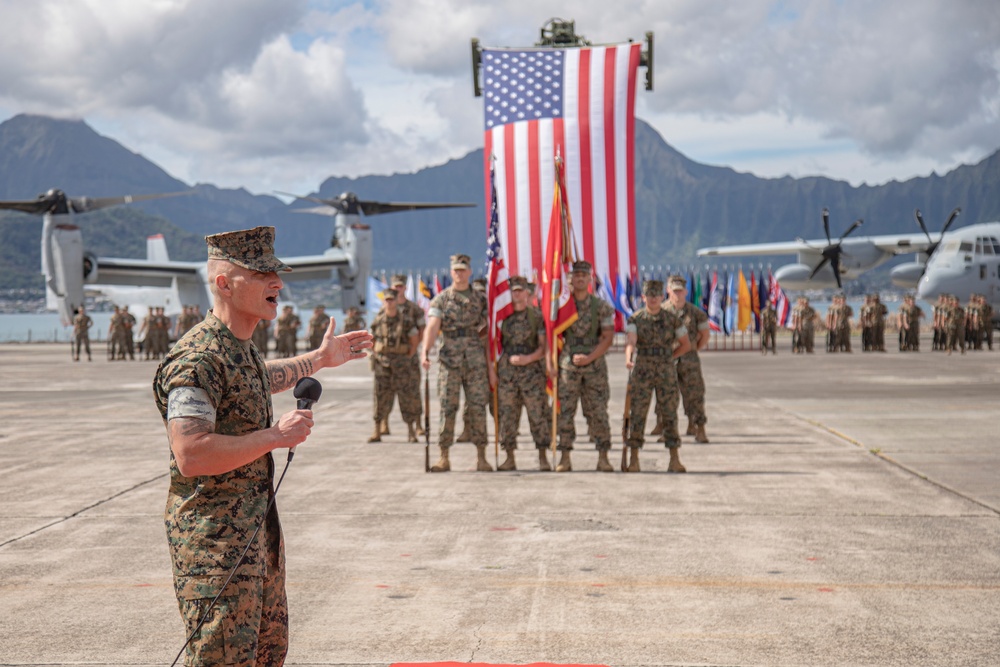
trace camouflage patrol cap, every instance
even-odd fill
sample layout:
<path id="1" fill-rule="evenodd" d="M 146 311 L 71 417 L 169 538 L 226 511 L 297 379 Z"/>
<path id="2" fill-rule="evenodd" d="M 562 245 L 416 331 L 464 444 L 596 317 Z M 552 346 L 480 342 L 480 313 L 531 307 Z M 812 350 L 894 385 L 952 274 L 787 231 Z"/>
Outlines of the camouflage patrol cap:
<path id="1" fill-rule="evenodd" d="M 573 263 L 572 268 L 572 272 L 575 273 L 579 272 L 582 273 L 591 273 L 592 269 L 592 263 L 582 260 Z"/>
<path id="2" fill-rule="evenodd" d="M 264 273 L 293 270 L 275 256 L 273 247 L 275 231 L 274 227 L 262 226 L 251 229 L 235 231 L 211 235 L 205 237 L 208 248 L 208 258 L 224 260 L 250 270 Z"/>
<path id="3" fill-rule="evenodd" d="M 407 283 L 407 276 L 400 274 L 396 274 L 392 276 L 390 285 L 392 287 L 401 286 L 399 285 L 405 286 Z"/>
<path id="4" fill-rule="evenodd" d="M 471 258 L 465 254 L 456 254 L 451 256 L 450 261 L 450 265 L 452 269 L 470 269 Z"/>
<path id="5" fill-rule="evenodd" d="M 380 296 L 383 301 L 387 301 L 391 300 L 394 301 L 397 297 L 397 292 L 392 289 L 386 289 L 381 292 Z"/>
<path id="6" fill-rule="evenodd" d="M 485 278 L 478 278 L 472 281 L 472 288 L 478 291 L 485 292 L 486 290 L 487 283 Z"/>
<path id="7" fill-rule="evenodd" d="M 674 289 L 687 288 L 687 281 L 683 276 L 679 275 L 674 275 L 669 278 L 668 285 L 669 289 L 673 290 Z"/>
<path id="8" fill-rule="evenodd" d="M 522 276 L 512 276 L 509 280 L 511 290 L 527 290 L 529 284 L 526 278 Z"/>
<path id="9" fill-rule="evenodd" d="M 662 296 L 664 293 L 664 288 L 663 281 L 659 280 L 646 280 L 643 284 L 643 294 L 647 296 L 655 296 L 657 295 Z"/>

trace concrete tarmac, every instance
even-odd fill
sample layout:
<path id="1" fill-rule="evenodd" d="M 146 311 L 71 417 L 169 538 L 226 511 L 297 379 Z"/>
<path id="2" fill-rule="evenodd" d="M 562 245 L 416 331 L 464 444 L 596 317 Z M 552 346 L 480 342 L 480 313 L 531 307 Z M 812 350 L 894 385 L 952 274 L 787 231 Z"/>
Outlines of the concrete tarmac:
<path id="1" fill-rule="evenodd" d="M 277 497 L 286 541 L 291 637 L 289 665 L 388 665 L 395 662 L 580 663 L 615 665 L 994 665 L 1000 663 L 1000 454 L 996 441 L 1000 353 L 919 353 L 790 355 L 785 342 L 776 357 L 750 352 L 704 353 L 711 444 L 699 445 L 686 436 L 680 453 L 689 473 L 669 474 L 663 445 L 647 441 L 640 474 L 596 473 L 593 445 L 578 441 L 571 474 L 539 473 L 523 420 L 517 473 L 474 473 L 475 449 L 456 444 L 451 474 L 424 474 L 424 445 L 407 444 L 398 411 L 382 444 L 371 444 L 371 378 L 366 362 L 318 373 L 324 388 L 311 438 L 299 448 Z M 67 345 L 0 345 L 0 665 L 169 665 L 185 640 L 172 588 L 162 518 L 167 486 L 167 441 L 151 395 L 154 362 L 70 362 Z M 612 430 L 620 430 L 625 374 L 621 352 L 612 355 Z M 290 392 L 275 397 L 276 415 L 293 407 Z M 618 433 L 611 459 L 618 465 L 621 449 Z"/>

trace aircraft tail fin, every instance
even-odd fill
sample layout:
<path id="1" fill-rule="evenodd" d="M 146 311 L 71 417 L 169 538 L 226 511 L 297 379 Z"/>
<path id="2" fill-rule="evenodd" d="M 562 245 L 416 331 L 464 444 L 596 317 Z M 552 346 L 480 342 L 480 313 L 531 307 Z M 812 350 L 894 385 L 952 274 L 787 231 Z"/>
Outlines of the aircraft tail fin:
<path id="1" fill-rule="evenodd" d="M 156 234 L 147 237 L 147 260 L 154 262 L 168 262 L 169 258 L 168 251 L 163 234 Z"/>

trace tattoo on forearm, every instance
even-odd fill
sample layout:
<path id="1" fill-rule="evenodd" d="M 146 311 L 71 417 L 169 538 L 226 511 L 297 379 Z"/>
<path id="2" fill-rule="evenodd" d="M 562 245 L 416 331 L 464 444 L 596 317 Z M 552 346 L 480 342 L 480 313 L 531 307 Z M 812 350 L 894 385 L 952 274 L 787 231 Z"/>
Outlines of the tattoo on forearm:
<path id="1" fill-rule="evenodd" d="M 272 361 L 267 364 L 271 392 L 276 393 L 284 391 L 292 387 L 302 378 L 312 375 L 314 368 L 313 362 L 308 357 L 298 357 L 296 358 Z"/>

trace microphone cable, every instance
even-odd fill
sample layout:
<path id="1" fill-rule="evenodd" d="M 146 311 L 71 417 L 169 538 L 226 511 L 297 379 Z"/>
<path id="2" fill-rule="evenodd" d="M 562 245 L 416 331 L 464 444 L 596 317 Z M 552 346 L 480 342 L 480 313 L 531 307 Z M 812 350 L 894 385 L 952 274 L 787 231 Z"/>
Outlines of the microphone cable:
<path id="1" fill-rule="evenodd" d="M 231 581 L 238 569 L 243 563 L 250 547 L 255 541 L 274 504 L 277 494 L 294 454 L 293 450 L 289 448 L 289 453 L 283 470 L 275 486 L 274 492 L 271 497 L 261 519 L 246 546 L 243 550 L 236 564 L 232 569 L 217 595 L 211 601 L 198 624 L 189 636 L 169 667 L 174 667 L 186 649 L 205 623 L 214 607 Z"/>

